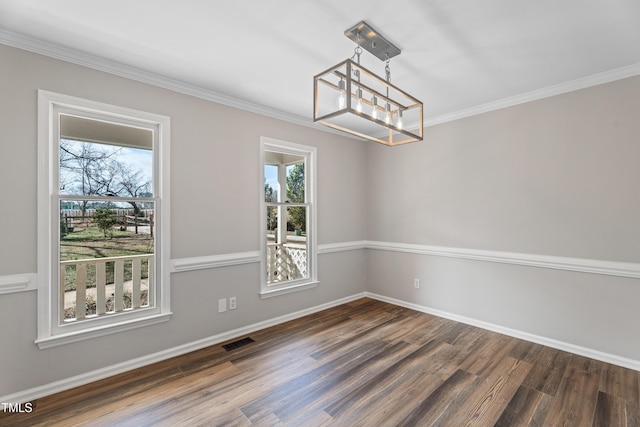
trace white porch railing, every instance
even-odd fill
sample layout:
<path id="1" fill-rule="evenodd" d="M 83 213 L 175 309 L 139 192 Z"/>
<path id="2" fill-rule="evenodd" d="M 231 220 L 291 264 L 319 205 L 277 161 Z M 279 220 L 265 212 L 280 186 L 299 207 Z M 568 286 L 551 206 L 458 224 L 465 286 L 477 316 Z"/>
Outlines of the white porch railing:
<path id="1" fill-rule="evenodd" d="M 84 319 L 88 317 L 104 316 L 129 310 L 134 310 L 148 307 L 153 304 L 154 279 L 153 274 L 154 254 L 63 261 L 60 262 L 60 323 Z M 76 291 L 65 291 L 65 277 L 71 277 Z M 146 259 L 148 274 L 146 279 L 142 277 L 142 264 Z M 107 284 L 107 265 L 113 273 L 113 279 Z M 131 269 L 130 280 L 125 281 L 125 268 Z M 95 302 L 95 310 L 88 306 L 88 301 L 92 300 L 86 297 L 92 297 Z"/>
<path id="2" fill-rule="evenodd" d="M 307 252 L 306 245 L 300 244 L 284 243 L 286 244 L 267 243 L 267 283 L 270 284 L 298 279 L 307 277 Z"/>

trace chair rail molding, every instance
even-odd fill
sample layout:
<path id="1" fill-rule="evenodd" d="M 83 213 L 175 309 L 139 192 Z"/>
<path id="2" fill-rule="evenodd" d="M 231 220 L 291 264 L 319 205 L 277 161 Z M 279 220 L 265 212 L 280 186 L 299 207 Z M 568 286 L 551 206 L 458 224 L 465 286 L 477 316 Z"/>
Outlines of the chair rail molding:
<path id="1" fill-rule="evenodd" d="M 37 273 L 26 273 L 24 274 L 4 275 L 0 275 L 0 294 L 4 294 L 18 292 L 37 290 Z"/>
<path id="2" fill-rule="evenodd" d="M 251 252 L 232 253 L 194 257 L 175 259 L 171 260 L 171 272 L 173 273 L 221 267 L 260 262 L 260 251 L 249 251 Z"/>
<path id="3" fill-rule="evenodd" d="M 248 252 L 231 253 L 174 259 L 171 262 L 171 272 L 175 273 L 205 269 L 224 267 L 243 264 L 260 263 L 260 251 L 246 251 Z M 366 241 L 350 241 L 318 245 L 318 254 L 324 254 L 364 249 L 366 248 Z"/>
<path id="4" fill-rule="evenodd" d="M 438 246 L 376 241 L 366 241 L 366 248 L 368 249 L 456 258 L 483 261 L 562 270 L 634 278 L 640 278 L 640 263 L 634 263 L 567 257 L 547 255 L 520 253 Z"/>

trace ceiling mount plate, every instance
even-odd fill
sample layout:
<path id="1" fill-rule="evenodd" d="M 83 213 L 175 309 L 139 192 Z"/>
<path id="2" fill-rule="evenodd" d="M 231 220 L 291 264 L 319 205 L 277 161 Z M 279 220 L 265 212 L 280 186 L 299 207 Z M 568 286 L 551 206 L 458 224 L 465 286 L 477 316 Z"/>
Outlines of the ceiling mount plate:
<path id="1" fill-rule="evenodd" d="M 360 44 L 362 48 L 366 50 L 382 61 L 400 54 L 401 50 L 391 42 L 383 36 L 369 24 L 365 21 L 362 21 L 343 32 L 346 36 L 357 44 L 359 34 L 362 40 Z"/>

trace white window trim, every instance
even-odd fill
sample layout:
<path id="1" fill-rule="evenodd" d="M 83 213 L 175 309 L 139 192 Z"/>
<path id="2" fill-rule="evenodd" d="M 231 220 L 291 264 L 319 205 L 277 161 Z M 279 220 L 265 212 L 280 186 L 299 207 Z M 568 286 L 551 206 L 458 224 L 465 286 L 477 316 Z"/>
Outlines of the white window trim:
<path id="1" fill-rule="evenodd" d="M 171 317 L 170 304 L 170 212 L 169 205 L 170 175 L 169 161 L 170 145 L 170 117 L 164 116 L 46 91 L 38 90 L 38 277 L 37 294 L 38 311 L 36 344 L 41 349 L 70 343 L 167 321 Z M 154 129 L 154 169 L 160 173 L 160 180 L 154 182 L 154 195 L 158 200 L 155 205 L 158 242 L 156 246 L 156 303 L 155 307 L 83 321 L 70 325 L 59 326 L 58 281 L 59 262 L 54 257 L 53 245 L 55 241 L 53 234 L 57 223 L 58 209 L 53 202 L 58 192 L 58 170 L 56 150 L 59 150 L 57 112 L 62 109 L 75 111 L 84 114 L 110 118 L 117 122 L 137 124 Z"/>
<path id="2" fill-rule="evenodd" d="M 317 181 L 316 169 L 317 149 L 313 147 L 261 136 L 260 143 L 260 170 L 264 171 L 265 157 L 265 151 L 273 151 L 292 154 L 305 158 L 305 174 L 307 180 L 305 190 L 306 197 L 310 204 L 309 218 L 308 259 L 309 277 L 307 278 L 275 285 L 268 285 L 266 279 L 266 255 L 267 238 L 266 221 L 266 204 L 264 200 L 264 174 L 260 173 L 260 231 L 261 235 L 260 246 L 261 279 L 260 296 L 263 299 L 308 289 L 315 287 L 319 284 L 317 270 Z"/>

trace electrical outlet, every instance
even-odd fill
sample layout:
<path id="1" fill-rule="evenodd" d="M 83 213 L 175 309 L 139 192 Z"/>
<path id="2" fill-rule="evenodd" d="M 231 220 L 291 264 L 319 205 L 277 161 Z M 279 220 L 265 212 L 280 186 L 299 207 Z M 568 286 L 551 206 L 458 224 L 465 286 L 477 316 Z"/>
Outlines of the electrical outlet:
<path id="1" fill-rule="evenodd" d="M 417 278 L 415 278 L 414 281 L 414 288 L 419 288 L 420 286 L 420 280 Z"/>
<path id="2" fill-rule="evenodd" d="M 230 297 L 229 300 L 229 309 L 231 310 L 235 310 L 237 305 L 237 302 L 236 297 Z"/>
<path id="3" fill-rule="evenodd" d="M 226 312 L 227 310 L 227 303 L 226 299 L 219 299 L 218 302 L 218 311 L 219 313 Z"/>

